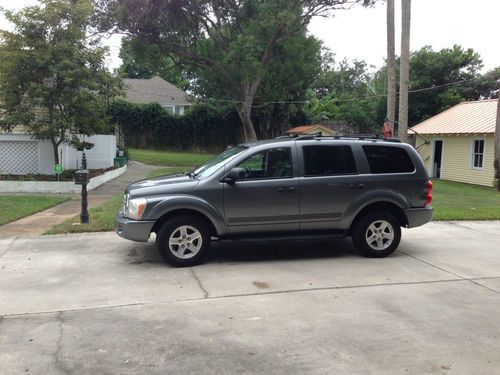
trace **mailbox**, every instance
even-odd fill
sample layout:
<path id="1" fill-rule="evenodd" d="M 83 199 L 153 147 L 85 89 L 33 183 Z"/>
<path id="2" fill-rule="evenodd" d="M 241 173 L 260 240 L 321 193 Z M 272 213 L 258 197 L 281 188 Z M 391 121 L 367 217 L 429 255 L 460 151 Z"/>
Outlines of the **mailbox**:
<path id="1" fill-rule="evenodd" d="M 75 172 L 74 173 L 74 178 L 75 184 L 82 185 L 88 184 L 89 182 L 89 171 L 87 170 L 79 170 Z"/>

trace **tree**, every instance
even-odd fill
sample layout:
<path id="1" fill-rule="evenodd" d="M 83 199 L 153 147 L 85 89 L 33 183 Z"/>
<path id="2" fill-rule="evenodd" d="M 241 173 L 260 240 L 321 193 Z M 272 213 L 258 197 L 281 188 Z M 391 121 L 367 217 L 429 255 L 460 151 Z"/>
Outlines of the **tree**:
<path id="1" fill-rule="evenodd" d="M 120 56 L 122 63 L 119 69 L 120 76 L 126 78 L 137 78 L 148 79 L 155 76 L 159 76 L 169 82 L 185 90 L 189 85 L 186 72 L 179 67 L 175 65 L 174 61 L 166 54 L 161 51 L 158 46 L 143 44 L 138 38 L 130 37 L 124 37 L 121 43 Z"/>
<path id="2" fill-rule="evenodd" d="M 273 53 L 274 57 L 267 69 L 261 84 L 256 93 L 252 108 L 252 122 L 255 127 L 256 133 L 259 138 L 271 138 L 283 134 L 289 123 L 296 115 L 300 116 L 303 105 L 299 103 L 289 103 L 305 101 L 307 90 L 316 78 L 320 70 L 321 62 L 321 42 L 313 36 L 307 34 L 306 29 L 285 41 L 282 45 L 275 47 Z M 191 73 L 195 84 L 192 89 L 198 96 L 206 98 L 216 98 L 225 97 L 225 93 L 217 83 L 217 78 L 212 76 L 211 71 L 200 69 Z M 225 103 L 219 103 L 219 105 L 228 105 Z"/>
<path id="3" fill-rule="evenodd" d="M 408 97 L 410 57 L 410 33 L 411 11 L 411 0 L 402 0 L 402 19 L 401 42 L 400 71 L 399 100 L 398 123 L 399 121 L 398 136 L 401 141 L 407 143 L 408 139 L 407 129 L 408 127 Z"/>
<path id="4" fill-rule="evenodd" d="M 410 126 L 433 116 L 442 111 L 466 100 L 476 100 L 490 96 L 495 84 L 494 71 L 481 75 L 482 62 L 480 56 L 472 49 L 465 49 L 456 45 L 450 48 L 444 48 L 438 51 L 433 51 L 431 47 L 424 47 L 412 53 L 410 59 L 410 84 L 412 91 L 409 97 L 409 109 L 408 116 Z"/>
<path id="5" fill-rule="evenodd" d="M 93 11 L 92 3 L 88 0 L 42 0 L 40 6 L 27 7 L 17 12 L 5 11 L 6 18 L 16 26 L 14 32 L 4 35 L 4 43 L 0 48 L 0 95 L 1 127 L 7 131 L 17 125 L 22 125 L 33 138 L 44 140 L 50 140 L 53 146 L 54 162 L 59 163 L 58 147 L 63 143 L 70 143 L 74 140 L 70 133 L 75 132 L 87 135 L 93 134 L 106 125 L 106 111 L 109 98 L 117 93 L 118 84 L 104 68 L 104 59 L 106 50 L 99 45 L 99 39 L 88 34 L 90 17 Z"/>
<path id="6" fill-rule="evenodd" d="M 340 63 L 336 64 L 331 54 L 325 54 L 322 71 L 314 83 L 309 94 L 309 102 L 307 108 L 307 112 L 313 121 L 322 120 L 334 120 L 348 123 L 356 132 L 365 132 L 378 131 L 385 114 L 380 112 L 381 107 L 385 107 L 385 100 L 381 94 L 384 90 L 385 82 L 385 75 L 382 79 L 377 75 L 370 74 L 364 61 L 355 60 L 350 62 L 344 59 Z"/>
<path id="7" fill-rule="evenodd" d="M 111 15 L 103 21 L 106 26 L 113 24 L 119 29 L 139 38 L 144 42 L 156 45 L 178 64 L 187 65 L 203 70 L 210 75 L 213 83 L 219 87 L 222 98 L 232 102 L 235 106 L 242 122 L 245 139 L 251 141 L 256 139 L 256 133 L 251 117 L 254 100 L 260 86 L 266 78 L 266 74 L 275 59 L 275 51 L 292 37 L 302 32 L 313 16 L 324 15 L 327 11 L 349 4 L 350 0 L 270 0 L 266 1 L 252 0 L 231 1 L 223 0 L 180 1 L 162 0 L 147 0 L 139 2 L 134 0 L 116 0 L 112 1 L 98 0 L 101 8 L 100 13 Z M 368 3 L 372 1 L 358 0 L 358 2 Z"/>
<path id="8" fill-rule="evenodd" d="M 395 43 L 394 0 L 387 0 L 387 103 L 386 118 L 390 120 L 388 123 L 394 135 L 394 123 L 396 116 L 396 74 L 395 51 Z"/>

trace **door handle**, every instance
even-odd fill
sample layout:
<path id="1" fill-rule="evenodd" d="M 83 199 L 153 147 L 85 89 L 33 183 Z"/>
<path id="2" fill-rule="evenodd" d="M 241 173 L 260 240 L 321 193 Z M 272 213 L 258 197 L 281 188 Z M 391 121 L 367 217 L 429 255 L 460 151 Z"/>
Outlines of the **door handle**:
<path id="1" fill-rule="evenodd" d="M 295 187 L 279 187 L 278 190 L 278 192 L 293 192 L 295 191 Z"/>
<path id="2" fill-rule="evenodd" d="M 361 183 L 359 184 L 351 184 L 348 186 L 352 189 L 361 189 L 365 187 L 365 185 Z"/>

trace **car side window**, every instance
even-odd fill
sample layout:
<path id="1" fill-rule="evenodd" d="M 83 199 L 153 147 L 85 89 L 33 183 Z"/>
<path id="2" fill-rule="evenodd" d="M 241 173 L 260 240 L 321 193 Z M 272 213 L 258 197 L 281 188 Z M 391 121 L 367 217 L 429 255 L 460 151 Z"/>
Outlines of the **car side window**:
<path id="1" fill-rule="evenodd" d="M 393 173 L 410 173 L 414 171 L 415 167 L 411 159 L 405 150 L 401 147 L 379 146 L 362 146 L 372 174 Z"/>
<path id="2" fill-rule="evenodd" d="M 333 175 L 355 174 L 357 173 L 355 161 L 351 147 L 347 145 L 321 145 L 317 146 L 303 146 L 304 166 L 304 176 L 307 177 Z"/>
<path id="3" fill-rule="evenodd" d="M 255 179 L 286 178 L 293 177 L 292 169 L 291 148 L 276 148 L 274 149 L 268 150 L 255 154 L 238 165 L 238 167 L 245 169 L 246 173 L 244 180 Z"/>

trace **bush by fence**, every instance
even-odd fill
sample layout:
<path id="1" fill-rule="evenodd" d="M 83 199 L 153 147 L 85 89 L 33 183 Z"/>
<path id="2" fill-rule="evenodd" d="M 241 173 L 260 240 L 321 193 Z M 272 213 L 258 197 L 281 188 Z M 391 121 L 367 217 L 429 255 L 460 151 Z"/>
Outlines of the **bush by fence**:
<path id="1" fill-rule="evenodd" d="M 219 108 L 210 104 L 198 104 L 191 107 L 184 116 L 173 115 L 158 104 L 136 104 L 123 101 L 117 101 L 110 106 L 110 114 L 114 123 L 120 126 L 125 136 L 127 146 L 141 148 L 162 148 L 166 147 L 183 150 L 199 150 L 216 151 L 224 148 L 229 144 L 237 144 L 241 139 L 241 122 L 235 110 L 228 108 Z"/>

